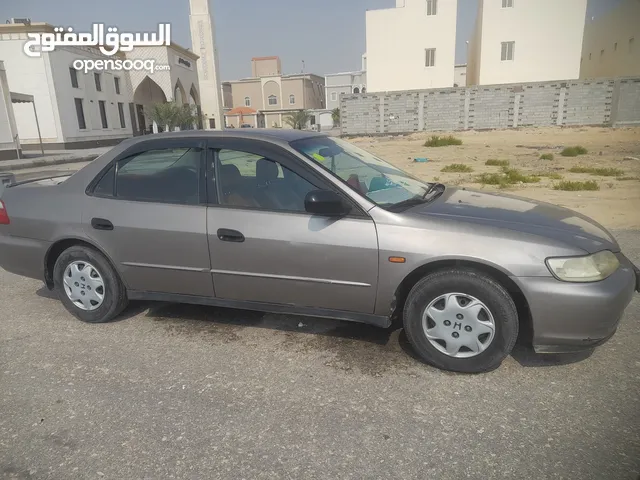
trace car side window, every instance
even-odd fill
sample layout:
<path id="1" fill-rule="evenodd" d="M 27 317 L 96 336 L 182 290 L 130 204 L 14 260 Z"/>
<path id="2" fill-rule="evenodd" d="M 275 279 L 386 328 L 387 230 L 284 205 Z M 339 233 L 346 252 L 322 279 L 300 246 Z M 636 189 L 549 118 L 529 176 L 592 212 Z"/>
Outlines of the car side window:
<path id="1" fill-rule="evenodd" d="M 114 192 L 115 172 L 115 164 L 113 164 L 102 177 L 97 184 L 93 191 L 94 194 L 98 196 L 113 196 Z"/>
<path id="2" fill-rule="evenodd" d="M 243 151 L 223 149 L 218 152 L 220 166 L 218 176 L 222 197 L 220 203 L 224 205 L 261 209 L 275 211 L 305 212 L 304 200 L 308 193 L 319 188 L 302 177 L 275 160 Z"/>
<path id="3" fill-rule="evenodd" d="M 115 197 L 124 199 L 138 201 L 195 205 L 200 202 L 200 172 L 201 148 L 166 148 L 147 151 L 119 160 L 115 180 Z"/>

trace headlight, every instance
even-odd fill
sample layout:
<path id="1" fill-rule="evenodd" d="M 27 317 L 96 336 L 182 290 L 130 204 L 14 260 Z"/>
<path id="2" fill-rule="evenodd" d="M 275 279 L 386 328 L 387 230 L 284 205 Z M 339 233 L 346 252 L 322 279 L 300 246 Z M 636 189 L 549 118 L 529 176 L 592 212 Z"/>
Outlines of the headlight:
<path id="1" fill-rule="evenodd" d="M 616 256 L 611 251 L 605 250 L 588 256 L 561 258 L 548 258 L 546 261 L 548 267 L 553 274 L 561 280 L 571 282 L 592 282 L 605 279 L 618 269 L 619 262 Z"/>

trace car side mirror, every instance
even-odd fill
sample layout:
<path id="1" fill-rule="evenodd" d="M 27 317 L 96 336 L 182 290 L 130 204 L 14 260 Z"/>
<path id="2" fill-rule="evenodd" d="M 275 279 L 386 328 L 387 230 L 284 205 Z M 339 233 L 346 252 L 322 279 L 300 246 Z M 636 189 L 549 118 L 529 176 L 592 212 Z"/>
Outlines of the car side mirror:
<path id="1" fill-rule="evenodd" d="M 305 200 L 305 210 L 310 213 L 319 215 L 330 216 L 342 216 L 347 214 L 351 209 L 336 192 L 328 190 L 313 190 L 306 195 Z"/>

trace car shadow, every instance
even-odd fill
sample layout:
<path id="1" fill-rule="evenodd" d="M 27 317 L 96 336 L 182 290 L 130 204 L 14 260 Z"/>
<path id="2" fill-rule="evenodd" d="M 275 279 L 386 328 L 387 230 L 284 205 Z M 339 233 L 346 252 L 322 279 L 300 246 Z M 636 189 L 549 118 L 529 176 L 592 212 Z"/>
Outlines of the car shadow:
<path id="1" fill-rule="evenodd" d="M 153 305 L 153 302 L 141 301 L 130 301 L 126 309 L 119 315 L 109 323 L 116 323 L 136 316 L 148 309 Z M 60 300 L 56 292 L 48 289 L 45 285 L 38 289 L 35 293 L 40 297 L 58 301 Z"/>
<path id="2" fill-rule="evenodd" d="M 161 302 L 131 301 L 126 309 L 110 323 L 115 323 L 129 319 L 145 312 L 145 317 L 152 319 L 175 331 L 198 334 L 221 327 L 231 328 L 228 338 L 236 336 L 232 331 L 252 327 L 331 338 L 338 338 L 348 341 L 364 342 L 382 347 L 388 346 L 392 336 L 398 331 L 398 345 L 403 353 L 416 362 L 429 366 L 415 352 L 410 344 L 400 321 L 396 319 L 389 328 L 381 328 L 365 324 L 318 317 L 305 317 L 296 315 L 276 314 L 247 310 L 207 306 Z M 536 354 L 531 346 L 526 343 L 526 339 L 520 338 L 510 355 L 523 367 L 546 367 L 566 365 L 583 361 L 592 355 L 594 349 L 572 354 Z M 38 296 L 58 301 L 58 295 L 44 286 L 35 292 Z M 447 374 L 458 375 L 458 373 L 446 372 Z"/>
<path id="3" fill-rule="evenodd" d="M 149 306 L 146 316 L 160 322 L 168 322 L 179 321 L 200 323 L 199 327 L 214 326 L 214 325 L 236 327 L 254 327 L 287 332 L 293 332 L 362 341 L 379 345 L 386 345 L 395 328 L 384 329 L 365 324 L 318 317 L 306 317 L 295 315 L 269 313 L 220 307 L 167 303 L 159 302 Z"/>

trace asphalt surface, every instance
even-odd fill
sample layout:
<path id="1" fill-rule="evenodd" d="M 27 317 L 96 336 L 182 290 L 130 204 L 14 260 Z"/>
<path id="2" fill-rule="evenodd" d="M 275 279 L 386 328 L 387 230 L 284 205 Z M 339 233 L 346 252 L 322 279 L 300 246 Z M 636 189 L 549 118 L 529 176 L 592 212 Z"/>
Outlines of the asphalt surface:
<path id="1" fill-rule="evenodd" d="M 0 272 L 0 478 L 67 479 L 208 478 L 212 479 L 337 478 L 462 479 L 520 478 L 551 479 L 638 479 L 640 468 L 640 295 L 635 296 L 614 338 L 591 355 L 539 357 L 521 346 L 495 372 L 479 375 L 457 375 L 436 370 L 414 359 L 402 332 L 334 321 L 213 308 L 163 304 L 133 304 L 119 321 L 102 325 L 83 324 L 71 317 L 41 283 Z M 626 254 L 640 265 L 640 231 L 615 232 Z"/>

